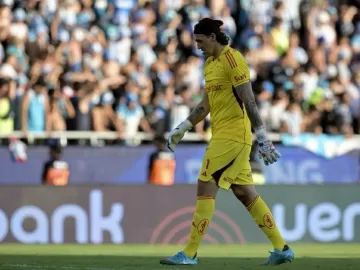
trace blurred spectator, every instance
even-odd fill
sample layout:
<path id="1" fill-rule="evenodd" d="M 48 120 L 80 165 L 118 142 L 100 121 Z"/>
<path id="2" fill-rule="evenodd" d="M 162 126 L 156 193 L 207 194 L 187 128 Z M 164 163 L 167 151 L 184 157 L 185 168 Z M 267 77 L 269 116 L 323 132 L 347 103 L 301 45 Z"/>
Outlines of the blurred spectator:
<path id="1" fill-rule="evenodd" d="M 339 132 L 337 126 L 340 126 L 340 121 L 339 116 L 336 112 L 334 107 L 334 103 L 332 99 L 327 99 L 323 101 L 323 112 L 321 120 L 321 127 L 324 132 L 330 134 L 338 134 Z"/>
<path id="2" fill-rule="evenodd" d="M 69 180 L 70 172 L 69 164 L 65 161 L 61 159 L 62 149 L 58 142 L 52 142 L 49 148 L 49 160 L 43 164 L 42 176 L 42 183 L 46 185 L 62 186 L 67 185 Z"/>
<path id="3" fill-rule="evenodd" d="M 0 132 L 5 133 L 11 133 L 14 129 L 14 119 L 15 115 L 14 106 L 14 100 L 15 96 L 14 89 L 13 90 L 9 79 L 1 78 L 0 79 Z"/>
<path id="4" fill-rule="evenodd" d="M 284 113 L 281 117 L 280 130 L 281 133 L 288 133 L 292 135 L 297 135 L 303 132 L 303 123 L 301 107 L 300 107 L 299 103 L 295 102 L 291 102 L 288 106 L 287 110 Z"/>
<path id="5" fill-rule="evenodd" d="M 130 93 L 127 93 L 123 102 L 119 104 L 117 110 L 118 120 L 120 120 L 121 125 L 121 129 L 123 132 L 123 138 L 130 138 L 128 139 L 134 138 L 140 126 L 145 132 L 151 133 L 152 132 L 149 124 L 145 117 L 144 112 L 142 108 L 139 103 L 138 97 L 137 97 L 136 93 Z"/>
<path id="6" fill-rule="evenodd" d="M 243 53 L 249 64 L 251 78 L 262 118 L 269 130 L 294 134 L 301 132 L 314 132 L 360 134 L 360 25 L 357 1 L 263 0 L 226 1 L 222 0 L 84 0 L 10 1 L 0 0 L 0 76 L 13 81 L 10 89 L 0 81 L 0 130 L 46 131 L 75 130 L 116 131 L 120 139 L 132 138 L 139 130 L 160 136 L 178 124 L 180 120 L 187 116 L 201 98 L 204 90 L 204 78 L 202 72 L 204 62 L 192 37 L 193 25 L 203 17 L 210 16 L 224 21 L 223 31 L 229 35 L 232 45 Z M 209 126 L 208 117 L 191 131 L 205 134 Z"/>
<path id="7" fill-rule="evenodd" d="M 73 106 L 68 97 L 62 93 L 60 91 L 58 88 L 52 88 L 48 90 L 49 98 L 49 118 L 50 118 L 49 122 L 51 131 L 66 131 L 66 120 L 69 118 L 75 118 L 75 111 Z"/>
<path id="8" fill-rule="evenodd" d="M 31 132 L 42 132 L 50 130 L 50 121 L 49 107 L 50 107 L 48 95 L 46 87 L 47 83 L 42 76 L 34 85 L 33 88 L 28 90 L 25 94 L 22 101 L 21 112 L 21 129 L 24 133 Z"/>
<path id="9" fill-rule="evenodd" d="M 174 154 L 168 151 L 166 145 L 166 139 L 161 136 L 156 136 L 154 139 L 154 143 L 157 149 L 151 154 L 149 158 L 148 175 L 148 183 L 155 185 L 174 185 L 175 175 L 176 162 Z"/>

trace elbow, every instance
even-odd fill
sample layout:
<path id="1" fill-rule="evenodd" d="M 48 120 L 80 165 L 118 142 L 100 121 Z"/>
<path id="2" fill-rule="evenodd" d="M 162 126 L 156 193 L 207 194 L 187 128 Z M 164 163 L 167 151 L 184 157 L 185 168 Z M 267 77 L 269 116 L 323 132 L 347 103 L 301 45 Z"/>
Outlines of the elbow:
<path id="1" fill-rule="evenodd" d="M 243 101 L 243 103 L 246 108 L 251 107 L 257 107 L 257 103 L 256 103 L 255 99 L 245 99 L 245 101 Z"/>

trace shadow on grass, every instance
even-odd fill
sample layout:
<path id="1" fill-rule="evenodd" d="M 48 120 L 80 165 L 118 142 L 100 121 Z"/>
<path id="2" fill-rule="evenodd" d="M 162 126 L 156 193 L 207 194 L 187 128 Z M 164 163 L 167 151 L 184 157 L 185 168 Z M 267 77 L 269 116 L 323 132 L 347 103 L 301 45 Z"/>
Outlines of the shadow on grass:
<path id="1" fill-rule="evenodd" d="M 120 256 L 95 255 L 73 256 L 45 256 L 39 255 L 4 255 L 0 256 L 0 270 L 14 270 L 18 269 L 29 270 L 49 269 L 68 270 L 161 270 L 197 269 L 206 270 L 218 270 L 227 269 L 225 270 L 270 269 L 266 266 L 260 265 L 264 258 L 211 258 L 205 257 L 199 259 L 199 264 L 195 266 L 165 266 L 158 264 L 161 257 L 151 256 L 153 257 Z M 359 269 L 360 262 L 360 258 L 296 258 L 293 263 L 286 264 L 276 267 L 277 269 L 302 270 L 352 270 Z"/>

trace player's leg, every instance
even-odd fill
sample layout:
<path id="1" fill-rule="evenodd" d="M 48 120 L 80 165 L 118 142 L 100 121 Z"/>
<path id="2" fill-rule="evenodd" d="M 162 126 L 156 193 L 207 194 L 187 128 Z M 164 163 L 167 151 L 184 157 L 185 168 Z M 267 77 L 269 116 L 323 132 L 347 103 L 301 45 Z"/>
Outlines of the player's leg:
<path id="1" fill-rule="evenodd" d="M 243 204 L 246 207 L 256 223 L 268 237 L 272 243 L 276 252 L 273 254 L 280 252 L 280 259 L 274 260 L 278 263 L 288 259 L 288 256 L 293 255 L 291 250 L 289 249 L 279 231 L 274 221 L 270 210 L 255 189 L 253 182 L 249 158 L 251 150 L 251 145 L 241 144 L 237 146 L 241 150 L 231 166 L 224 172 L 218 186 L 226 188 L 230 181 L 231 184 L 231 188 L 234 194 Z M 270 256 L 271 260 L 278 257 Z M 282 259 L 281 255 L 284 255 Z M 284 252 L 288 250 L 288 252 Z"/>
<path id="2" fill-rule="evenodd" d="M 272 217 L 271 211 L 258 193 L 253 185 L 232 185 L 231 188 L 233 192 L 236 197 L 247 209 L 257 224 L 263 231 L 271 241 L 275 249 L 282 250 L 286 244 L 277 228 L 275 223 Z"/>
<path id="3" fill-rule="evenodd" d="M 215 209 L 215 198 L 219 188 L 219 182 L 224 171 L 226 171 L 232 164 L 238 153 L 232 149 L 232 145 L 229 147 L 228 143 L 223 141 L 213 141 L 211 145 L 209 146 L 204 159 L 198 182 L 197 191 L 197 200 L 195 212 L 193 217 L 189 240 L 187 245 L 184 250 L 185 254 L 190 258 L 195 258 L 202 239 L 212 219 Z"/>
<path id="4" fill-rule="evenodd" d="M 197 251 L 203 237 L 206 232 L 215 210 L 215 198 L 219 188 L 219 182 L 222 175 L 231 165 L 238 155 L 240 150 L 230 141 L 218 140 L 212 140 L 207 149 L 204 157 L 202 167 L 199 176 L 197 188 L 197 201 L 193 218 L 191 226 L 189 240 L 184 250 L 171 257 L 165 259 L 160 262 L 163 264 L 197 264 Z M 231 184 L 225 185 L 223 183 L 222 188 L 225 186 L 229 189 Z"/>
<path id="5" fill-rule="evenodd" d="M 197 264 L 198 260 L 196 255 L 201 242 L 204 235 L 213 216 L 215 208 L 215 199 L 218 189 L 218 187 L 215 182 L 211 181 L 206 182 L 204 181 L 198 180 L 197 191 L 197 201 L 191 224 L 189 239 L 187 244 L 183 251 L 179 252 L 173 256 L 160 260 L 160 264 L 173 265 L 190 265 Z"/>
<path id="6" fill-rule="evenodd" d="M 234 194 L 243 204 L 247 209 L 253 218 L 256 223 L 273 244 L 274 250 L 271 254 L 265 264 L 279 264 L 288 262 L 293 260 L 294 256 L 292 250 L 288 247 L 276 225 L 271 212 L 269 208 L 258 193 L 253 185 L 241 185 L 235 184 L 231 186 L 231 187 Z"/>
<path id="7" fill-rule="evenodd" d="M 184 250 L 185 254 L 190 258 L 195 258 L 199 247 L 203 237 L 212 219 L 215 209 L 215 200 L 218 189 L 218 187 L 215 182 L 210 181 L 206 182 L 198 180 L 197 193 L 197 200 L 194 214 L 193 215 L 192 221 L 189 238 L 188 242 Z"/>

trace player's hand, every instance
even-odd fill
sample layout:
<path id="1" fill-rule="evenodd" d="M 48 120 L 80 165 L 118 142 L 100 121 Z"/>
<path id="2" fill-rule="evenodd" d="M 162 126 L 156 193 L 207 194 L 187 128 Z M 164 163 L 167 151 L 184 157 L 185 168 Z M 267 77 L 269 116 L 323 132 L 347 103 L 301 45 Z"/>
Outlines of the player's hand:
<path id="1" fill-rule="evenodd" d="M 276 149 L 273 144 L 270 140 L 267 140 L 267 141 L 260 143 L 259 144 L 259 153 L 260 159 L 263 159 L 265 165 L 267 166 L 276 162 L 281 156 L 281 155 Z"/>
<path id="2" fill-rule="evenodd" d="M 276 162 L 281 156 L 281 155 L 276 149 L 271 140 L 267 138 L 264 128 L 263 128 L 256 130 L 256 133 L 259 145 L 259 155 L 260 159 L 263 159 L 265 165 L 267 166 Z"/>
<path id="3" fill-rule="evenodd" d="M 173 130 L 169 133 L 167 142 L 167 146 L 173 153 L 175 150 L 176 146 L 181 140 L 184 136 L 186 131 L 187 131 L 193 127 L 192 123 L 188 120 L 187 119 L 180 124 Z"/>

